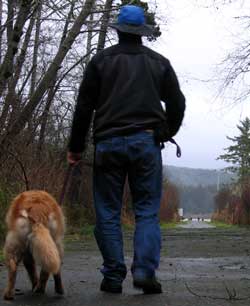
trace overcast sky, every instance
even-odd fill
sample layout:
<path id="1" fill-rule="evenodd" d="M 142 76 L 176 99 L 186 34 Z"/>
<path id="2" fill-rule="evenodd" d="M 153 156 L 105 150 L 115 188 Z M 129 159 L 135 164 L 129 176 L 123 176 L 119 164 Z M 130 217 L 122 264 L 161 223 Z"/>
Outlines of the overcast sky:
<path id="1" fill-rule="evenodd" d="M 203 81 L 216 78 L 216 67 L 234 46 L 238 34 L 241 30 L 234 17 L 242 14 L 242 7 L 238 5 L 230 6 L 219 9 L 200 6 L 203 1 L 187 0 L 178 0 L 172 1 L 171 6 L 164 0 L 159 0 L 161 4 L 160 12 L 167 17 L 168 26 L 162 25 L 162 35 L 158 42 L 149 46 L 162 54 L 170 60 L 178 76 L 182 90 L 186 97 L 186 112 L 183 126 L 176 137 L 177 142 L 181 145 L 183 153 L 181 159 L 175 158 L 175 146 L 167 145 L 163 152 L 163 160 L 164 164 L 196 168 L 222 168 L 226 166 L 226 162 L 215 160 L 219 155 L 223 153 L 223 149 L 232 143 L 225 136 L 237 136 L 237 130 L 236 125 L 249 114 L 249 104 L 247 109 L 249 102 L 233 107 L 226 106 L 226 101 L 221 98 L 215 99 L 219 84 Z M 213 1 L 206 0 L 207 4 Z"/>

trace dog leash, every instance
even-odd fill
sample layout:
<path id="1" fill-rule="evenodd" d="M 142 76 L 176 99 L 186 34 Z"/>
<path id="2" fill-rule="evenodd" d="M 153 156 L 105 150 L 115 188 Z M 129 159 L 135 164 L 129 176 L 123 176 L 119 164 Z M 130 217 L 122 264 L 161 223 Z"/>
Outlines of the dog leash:
<path id="1" fill-rule="evenodd" d="M 173 138 L 169 138 L 171 139 L 167 140 L 176 146 L 176 155 L 179 159 L 180 158 L 182 154 L 181 149 L 181 148 Z M 165 147 L 164 143 L 162 141 L 161 145 L 161 149 L 164 149 Z"/>
<path id="2" fill-rule="evenodd" d="M 72 174 L 73 168 L 79 163 L 74 163 L 76 164 L 68 164 L 68 165 L 65 176 L 63 183 L 63 185 L 59 200 L 58 204 L 60 205 L 58 206 L 62 206 L 67 189 L 70 178 Z M 82 164 L 88 167 L 93 167 L 93 163 L 87 162 L 86 161 Z"/>
<path id="3" fill-rule="evenodd" d="M 178 145 L 176 141 L 172 138 L 169 140 L 172 144 L 176 145 L 176 155 L 179 159 L 180 158 L 182 154 L 180 146 Z"/>
<path id="4" fill-rule="evenodd" d="M 68 185 L 69 180 L 71 176 L 73 168 L 74 168 L 74 165 L 73 164 L 69 164 L 67 168 L 63 184 L 62 190 L 60 195 L 59 202 L 58 201 L 59 206 L 62 206 L 65 195 Z"/>

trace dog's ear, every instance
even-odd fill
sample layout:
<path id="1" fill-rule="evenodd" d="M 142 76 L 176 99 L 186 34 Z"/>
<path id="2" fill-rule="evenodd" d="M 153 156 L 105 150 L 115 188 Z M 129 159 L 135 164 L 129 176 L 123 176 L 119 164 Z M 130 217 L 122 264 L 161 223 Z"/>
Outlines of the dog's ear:
<path id="1" fill-rule="evenodd" d="M 34 218 L 32 217 L 30 213 L 31 209 L 31 206 L 30 208 L 22 210 L 21 211 L 20 213 L 21 217 L 22 217 L 29 220 L 33 225 L 35 222 Z"/>
<path id="2" fill-rule="evenodd" d="M 22 217 L 27 219 L 28 217 L 28 211 L 24 209 L 20 211 L 20 214 Z"/>

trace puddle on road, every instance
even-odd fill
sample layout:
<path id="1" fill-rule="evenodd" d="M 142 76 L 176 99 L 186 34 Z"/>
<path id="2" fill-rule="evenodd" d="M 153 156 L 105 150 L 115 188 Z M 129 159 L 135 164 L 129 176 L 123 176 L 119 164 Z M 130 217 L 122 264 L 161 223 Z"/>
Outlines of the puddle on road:
<path id="1" fill-rule="evenodd" d="M 235 270 L 233 271 L 238 270 L 246 270 L 247 268 L 245 265 L 241 264 L 235 264 L 231 265 L 223 265 L 218 267 L 222 270 Z"/>

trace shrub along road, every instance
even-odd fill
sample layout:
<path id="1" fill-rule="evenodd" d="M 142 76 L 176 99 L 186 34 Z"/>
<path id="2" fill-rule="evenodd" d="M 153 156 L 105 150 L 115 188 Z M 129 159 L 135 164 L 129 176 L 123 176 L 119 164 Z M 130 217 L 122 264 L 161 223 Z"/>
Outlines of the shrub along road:
<path id="1" fill-rule="evenodd" d="M 41 305 L 66 306 L 134 306 L 138 305 L 153 306 L 223 306 L 231 305 L 244 306 L 250 306 L 250 233 L 248 229 L 236 228 L 193 228 L 189 228 L 163 229 L 162 257 L 158 276 L 163 285 L 164 293 L 160 295 L 144 295 L 132 287 L 132 280 L 130 271 L 125 282 L 122 295 L 116 295 L 106 294 L 99 291 L 99 285 L 102 278 L 99 271 L 102 261 L 92 237 L 85 238 L 83 242 L 75 241 L 67 242 L 63 270 L 63 276 L 66 293 L 64 297 L 58 297 L 53 292 L 53 283 L 52 278 L 48 284 L 48 289 L 45 296 L 39 296 L 31 294 L 26 274 L 22 266 L 20 266 L 16 286 L 18 290 L 16 298 L 13 302 L 0 301 L 0 305 L 37 306 Z M 126 259 L 129 268 L 132 258 L 132 231 L 125 231 L 125 245 Z M 5 267 L 0 266 L 0 289 L 4 289 L 7 274 Z"/>

